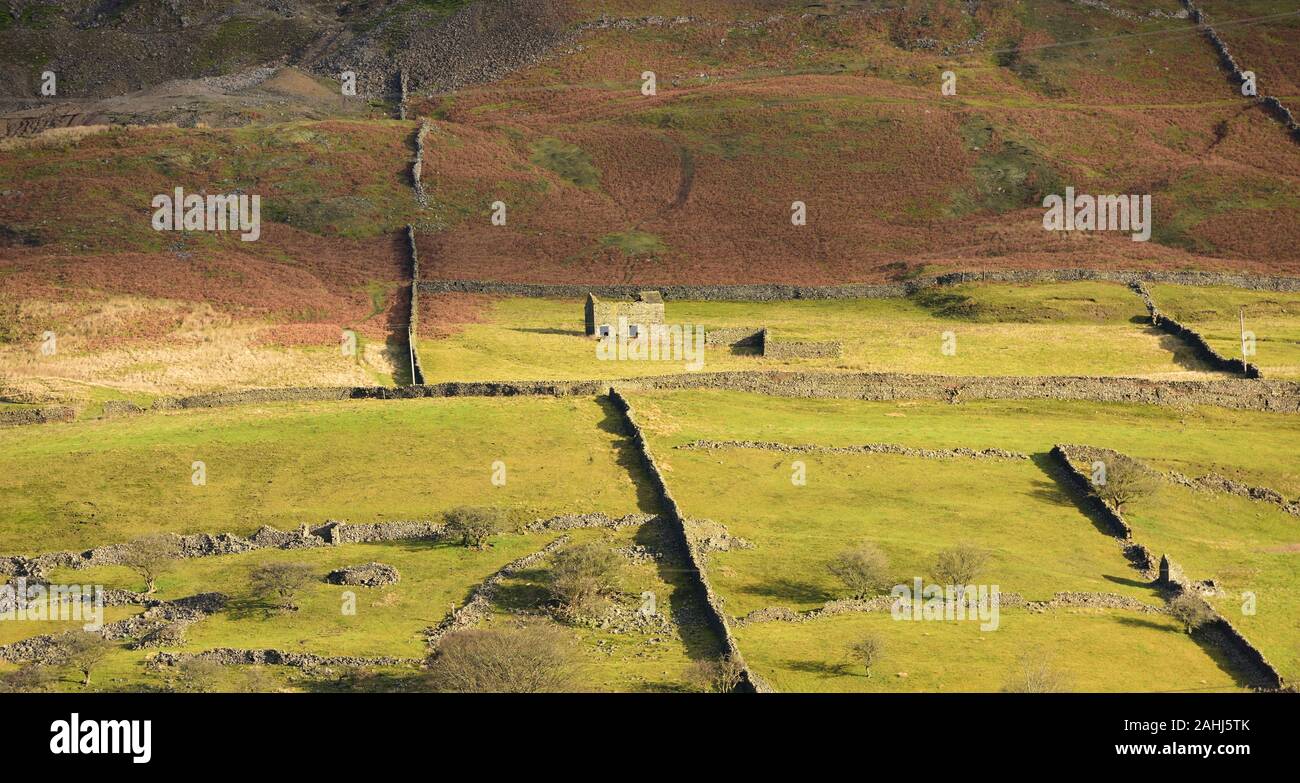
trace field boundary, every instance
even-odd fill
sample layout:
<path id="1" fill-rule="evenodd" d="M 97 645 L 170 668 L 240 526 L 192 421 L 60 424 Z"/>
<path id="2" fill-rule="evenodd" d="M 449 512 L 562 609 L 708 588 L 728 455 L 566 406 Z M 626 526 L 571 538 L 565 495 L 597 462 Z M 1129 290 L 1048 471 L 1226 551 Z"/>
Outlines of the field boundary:
<path id="1" fill-rule="evenodd" d="M 1221 286 L 1263 291 L 1300 292 L 1300 277 L 1188 271 L 1169 272 L 1157 270 L 1135 271 L 1077 269 L 1063 269 L 954 272 L 891 283 L 824 286 L 804 286 L 780 284 L 688 285 L 642 283 L 638 284 L 593 285 L 526 283 L 467 280 L 420 280 L 417 285 L 426 293 L 477 293 L 532 298 L 581 298 L 590 293 L 603 297 L 629 297 L 652 287 L 668 299 L 706 301 L 755 301 L 904 298 L 927 288 L 977 283 L 1026 283 L 1109 282 L 1129 285 L 1136 281 L 1195 286 Z"/>
<path id="2" fill-rule="evenodd" d="M 319 402 L 353 400 L 392 400 L 459 397 L 568 396 L 600 396 L 614 383 L 631 390 L 679 390 L 712 389 L 788 397 L 854 399 L 872 401 L 931 399 L 957 404 L 967 400 L 1014 400 L 1033 399 L 1167 405 L 1205 405 L 1232 409 L 1291 413 L 1300 412 L 1300 381 L 1234 378 L 1176 381 L 1117 376 L 973 376 L 821 371 L 745 370 L 739 371 L 680 373 L 620 379 L 502 381 L 453 381 L 410 386 L 314 387 L 263 388 L 155 399 L 149 410 L 154 412 L 289 402 Z M 44 418 L 17 423 L 43 423 Z"/>
<path id="3" fill-rule="evenodd" d="M 1207 15 L 1191 0 L 1181 0 L 1182 4 L 1188 11 L 1190 20 L 1197 25 L 1202 33 L 1219 55 L 1220 65 L 1231 75 L 1229 80 L 1239 86 L 1245 82 L 1244 72 L 1235 59 L 1226 43 L 1209 23 Z M 1266 95 L 1254 98 L 1254 103 L 1262 108 L 1287 129 L 1292 140 L 1300 143 L 1300 127 L 1291 111 L 1276 96 Z"/>
<path id="4" fill-rule="evenodd" d="M 1089 477 L 1078 467 L 1077 461 L 1086 461 L 1088 452 L 1119 454 L 1112 450 L 1080 445 L 1056 444 L 1049 453 L 1065 472 L 1073 489 L 1082 496 L 1080 505 L 1094 510 L 1112 522 L 1126 554 L 1140 553 L 1145 562 L 1144 576 L 1150 579 L 1153 568 L 1159 563 L 1154 582 L 1176 594 L 1185 592 L 1193 596 L 1197 593 L 1185 578 L 1175 575 L 1167 553 L 1157 562 L 1150 549 L 1134 540 L 1132 528 L 1118 510 L 1092 493 Z M 1216 641 L 1230 659 L 1238 661 L 1255 682 L 1264 683 L 1264 689 L 1275 690 L 1288 689 L 1280 673 L 1254 645 L 1225 617 L 1207 602 L 1201 601 L 1212 615 L 1210 641 Z"/>
<path id="5" fill-rule="evenodd" d="M 328 520 L 323 524 L 311 529 L 305 523 L 296 531 L 282 531 L 265 524 L 249 537 L 228 533 L 213 534 L 205 532 L 177 535 L 177 560 L 225 556 L 260 550 L 296 550 L 392 541 L 441 540 L 445 535 L 445 523 L 425 520 L 356 523 Z M 122 564 L 126 543 L 110 543 L 79 552 L 67 551 L 45 553 L 30 557 L 18 555 L 0 557 L 0 576 L 21 576 L 44 580 L 46 570 L 58 568 L 79 569 Z M 599 527 L 615 528 L 648 523 L 657 515 L 631 514 L 616 518 L 598 513 L 565 514 L 533 520 L 520 526 L 524 533 Z"/>
<path id="6" fill-rule="evenodd" d="M 76 417 L 76 410 L 69 406 L 47 406 L 43 407 L 0 409 L 0 427 L 19 426 L 64 421 L 73 421 Z"/>
<path id="7" fill-rule="evenodd" d="M 1022 608 L 1032 612 L 1043 612 L 1063 608 L 1082 608 L 1127 611 L 1150 614 L 1168 614 L 1166 609 L 1150 605 L 1132 598 L 1113 593 L 1064 591 L 1055 593 L 1050 600 L 1030 600 L 1015 592 L 998 592 L 999 607 Z M 899 599 L 887 594 L 866 599 L 842 599 L 827 601 L 819 608 L 797 611 L 784 606 L 775 606 L 754 610 L 736 621 L 742 627 L 749 624 L 775 622 L 803 623 L 815 621 L 826 617 L 852 613 L 881 613 L 890 611 Z"/>
<path id="8" fill-rule="evenodd" d="M 1153 326 L 1179 338 L 1191 345 L 1198 357 L 1217 370 L 1234 373 L 1250 379 L 1258 379 L 1263 377 L 1258 367 L 1244 359 L 1235 359 L 1224 356 L 1214 349 L 1201 334 L 1192 328 L 1161 312 L 1146 286 L 1141 281 L 1134 281 L 1131 287 L 1140 296 L 1148 310 Z"/>
<path id="9" fill-rule="evenodd" d="M 614 406 L 622 415 L 654 488 L 663 505 L 675 531 L 680 534 L 687 560 L 688 569 L 696 575 L 696 584 L 703 594 L 707 621 L 722 642 L 724 656 L 739 664 L 741 671 L 741 680 L 736 689 L 748 692 L 774 692 L 773 688 L 753 672 L 746 663 L 732 632 L 719 598 L 713 589 L 706 573 L 704 555 L 687 529 L 686 521 L 670 492 L 628 401 L 613 387 L 609 387 L 609 397 Z"/>
<path id="10" fill-rule="evenodd" d="M 789 453 L 848 454 L 885 454 L 930 459 L 972 458 L 977 459 L 1030 460 L 1030 455 L 1023 453 L 994 448 L 978 450 L 962 447 L 951 449 L 920 449 L 892 443 L 873 443 L 844 446 L 829 446 L 817 444 L 790 444 L 775 442 L 740 440 L 721 441 L 702 439 L 673 447 L 684 450 L 708 450 L 741 449 L 762 450 Z"/>
<path id="11" fill-rule="evenodd" d="M 411 376 L 413 385 L 422 385 L 424 381 L 424 374 L 419 360 L 416 337 L 418 330 L 419 302 L 419 261 L 418 250 L 415 239 L 415 231 L 413 225 L 407 225 L 407 235 L 411 267 L 409 289 L 409 305 L 407 335 L 407 341 L 410 360 Z"/>

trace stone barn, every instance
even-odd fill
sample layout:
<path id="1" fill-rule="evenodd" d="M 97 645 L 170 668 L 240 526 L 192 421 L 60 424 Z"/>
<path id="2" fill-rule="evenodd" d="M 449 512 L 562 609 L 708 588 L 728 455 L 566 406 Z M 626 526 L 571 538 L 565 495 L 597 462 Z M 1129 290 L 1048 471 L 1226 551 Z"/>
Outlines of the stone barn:
<path id="1" fill-rule="evenodd" d="M 589 293 L 585 304 L 585 332 L 587 336 L 598 338 L 617 334 L 620 319 L 626 319 L 628 337 L 636 339 L 647 326 L 665 323 L 665 311 L 662 295 L 657 291 L 644 291 L 639 293 L 630 301 L 619 300 L 605 301 Z"/>

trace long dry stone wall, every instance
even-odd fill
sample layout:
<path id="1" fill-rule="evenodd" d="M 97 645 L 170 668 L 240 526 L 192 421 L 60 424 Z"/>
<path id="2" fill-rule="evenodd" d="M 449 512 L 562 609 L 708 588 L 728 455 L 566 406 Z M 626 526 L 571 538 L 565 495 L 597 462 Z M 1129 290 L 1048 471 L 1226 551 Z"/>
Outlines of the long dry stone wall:
<path id="1" fill-rule="evenodd" d="M 1117 535 L 1126 546 L 1126 552 L 1148 577 L 1175 592 L 1191 591 L 1192 585 L 1184 578 L 1171 578 L 1170 574 L 1181 573 L 1181 569 L 1175 569 L 1166 554 L 1158 562 L 1148 548 L 1134 541 L 1131 527 L 1116 508 L 1092 494 L 1089 476 L 1091 462 L 1098 460 L 1105 462 L 1118 456 L 1118 452 L 1094 447 L 1062 444 L 1054 446 L 1051 453 L 1083 498 L 1082 503 L 1091 507 L 1096 513 L 1110 521 Z M 1206 606 L 1215 618 L 1210 625 L 1209 634 L 1248 674 L 1255 687 L 1276 690 L 1285 688 L 1286 684 L 1279 672 L 1247 638 L 1212 606 L 1206 602 Z"/>
<path id="2" fill-rule="evenodd" d="M 832 398 L 883 401 L 910 399 L 936 399 L 957 403 L 968 400 L 1021 399 L 1065 400 L 1181 406 L 1206 405 L 1245 410 L 1288 412 L 1300 412 L 1300 382 L 1238 379 L 1170 381 L 1118 377 L 1054 376 L 952 376 L 915 374 L 761 370 L 709 373 L 689 373 L 621 380 L 622 388 L 667 390 L 716 389 L 789 397 Z"/>
<path id="3" fill-rule="evenodd" d="M 702 593 L 709 625 L 722 642 L 725 656 L 740 665 L 742 674 L 738 690 L 753 692 L 772 692 L 772 688 L 749 668 L 732 633 L 719 596 L 715 593 L 707 576 L 704 552 L 692 535 L 688 532 L 686 522 L 668 488 L 629 403 L 615 388 L 609 388 L 610 399 L 623 416 L 655 490 L 673 525 L 672 529 L 681 536 L 680 542 L 686 551 L 687 565 L 697 576 L 696 584 Z"/>
<path id="4" fill-rule="evenodd" d="M 1246 410 L 1281 412 L 1300 412 L 1300 382 L 1238 379 L 1177 381 L 1116 377 L 1065 376 L 955 376 L 887 373 L 755 370 L 708 373 L 684 373 L 617 380 L 623 388 L 668 390 L 717 389 L 789 397 L 859 399 L 863 400 L 938 399 L 955 403 L 979 399 L 1023 399 L 1070 400 L 1181 406 L 1204 405 Z M 566 381 L 456 382 L 396 387 L 292 387 L 224 392 L 155 400 L 152 410 L 205 408 L 247 404 L 365 399 L 409 399 L 439 397 L 560 396 L 594 396 L 602 394 L 614 379 Z"/>
<path id="5" fill-rule="evenodd" d="M 412 186 L 414 191 L 417 204 L 422 208 L 426 208 L 429 203 L 424 189 L 422 180 L 425 142 L 427 136 L 431 129 L 428 121 L 424 119 L 416 132 L 414 141 L 415 155 L 411 171 Z M 412 280 L 419 280 L 418 276 Z"/>
<path id="6" fill-rule="evenodd" d="M 1182 0 L 1182 4 L 1188 11 L 1191 19 L 1199 28 L 1219 56 L 1220 64 L 1229 75 L 1229 81 L 1237 87 L 1240 94 L 1240 87 L 1246 82 L 1245 71 L 1237 62 L 1226 43 L 1210 24 L 1207 15 L 1191 0 Z M 1256 103 L 1286 127 L 1292 139 L 1300 143 L 1300 127 L 1291 111 L 1275 96 L 1266 95 L 1256 99 Z"/>
<path id="7" fill-rule="evenodd" d="M 1224 286 L 1254 290 L 1300 292 L 1300 277 L 1276 276 L 1190 271 L 1113 271 L 1082 269 L 973 271 L 921 277 L 895 283 L 824 286 L 801 286 L 770 284 L 704 286 L 635 284 L 619 285 L 597 285 L 537 284 L 464 280 L 422 280 L 418 286 L 426 293 L 460 292 L 536 298 L 584 298 L 589 292 L 601 297 L 630 297 L 650 286 L 661 292 L 665 299 L 707 301 L 771 301 L 817 299 L 893 298 L 908 296 L 926 288 L 974 283 L 1039 283 L 1088 281 L 1129 284 L 1135 281 L 1196 286 Z"/>
<path id="8" fill-rule="evenodd" d="M 306 549 L 351 544 L 411 540 L 439 540 L 445 537 L 445 522 L 430 520 L 394 521 L 356 524 L 335 520 L 329 520 L 313 529 L 303 524 L 297 531 L 283 531 L 265 525 L 251 536 L 245 537 L 227 533 L 200 533 L 176 536 L 176 559 L 213 557 L 266 549 Z M 0 577 L 26 577 L 42 580 L 50 570 L 61 568 L 77 569 L 122 564 L 127 553 L 126 544 L 115 543 L 79 552 L 53 552 L 30 557 L 20 556 L 0 557 Z M 610 529 L 643 524 L 655 519 L 655 515 L 633 514 L 614 519 L 602 513 L 570 514 L 534 520 L 522 526 L 525 532 L 601 527 Z"/>
<path id="9" fill-rule="evenodd" d="M 1111 593 L 1080 592 L 1067 591 L 1054 594 L 1053 598 L 1045 601 L 1027 599 L 1018 593 L 1002 592 L 998 593 L 998 606 L 1022 608 L 1030 612 L 1041 613 L 1066 608 L 1081 608 L 1130 611 L 1147 614 L 1160 614 L 1166 611 L 1132 598 Z M 893 596 L 884 595 L 863 599 L 848 598 L 828 601 L 818 608 L 800 612 L 783 606 L 767 607 L 753 611 L 738 621 L 738 625 L 771 622 L 808 622 L 846 613 L 881 613 L 891 611 L 899 599 Z"/>
<path id="10" fill-rule="evenodd" d="M 408 224 L 407 229 L 407 236 L 411 265 L 407 338 L 408 348 L 410 356 L 412 383 L 416 385 L 424 385 L 424 375 L 420 364 L 417 345 L 419 305 L 419 259 L 414 227 Z"/>
<path id="11" fill-rule="evenodd" d="M 1199 358 L 1217 370 L 1241 375 L 1247 378 L 1261 378 L 1261 373 L 1257 366 L 1243 359 L 1234 359 L 1224 356 L 1209 344 L 1202 334 L 1160 311 L 1146 286 L 1141 281 L 1135 281 L 1131 287 L 1142 299 L 1147 308 L 1153 325 L 1160 329 L 1177 337 L 1192 346 Z"/>
<path id="12" fill-rule="evenodd" d="M 847 446 L 828 446 L 817 444 L 788 444 L 776 442 L 739 440 L 722 441 L 701 439 L 675 447 L 680 449 L 689 450 L 752 449 L 789 453 L 862 454 L 885 454 L 932 459 L 970 458 L 981 459 L 1029 460 L 1028 454 L 995 448 L 978 450 L 961 447 L 950 449 L 930 449 L 914 448 L 898 444 L 882 443 L 858 444 Z"/>

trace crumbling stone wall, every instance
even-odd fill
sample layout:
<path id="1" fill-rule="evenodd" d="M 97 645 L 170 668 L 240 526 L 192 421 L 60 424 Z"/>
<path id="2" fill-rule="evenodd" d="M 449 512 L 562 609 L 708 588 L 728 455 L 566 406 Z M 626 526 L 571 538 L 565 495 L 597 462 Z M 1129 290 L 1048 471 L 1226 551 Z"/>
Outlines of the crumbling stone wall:
<path id="1" fill-rule="evenodd" d="M 76 410 L 67 406 L 50 406 L 46 407 L 22 408 L 8 408 L 0 409 L 0 426 L 17 426 L 74 420 L 76 416 Z"/>
<path id="2" fill-rule="evenodd" d="M 950 449 L 934 449 L 914 448 L 898 444 L 882 443 L 859 444 L 847 446 L 828 446 L 817 444 L 787 444 L 775 442 L 742 440 L 727 440 L 723 441 L 700 439 L 675 447 L 685 450 L 754 449 L 789 453 L 862 454 L 887 454 L 932 459 L 970 458 L 981 459 L 1029 460 L 1028 454 L 995 448 L 978 450 L 962 447 Z"/>
<path id="3" fill-rule="evenodd" d="M 1203 492 L 1219 492 L 1236 495 L 1260 502 L 1266 502 L 1279 506 L 1281 510 L 1294 516 L 1300 516 L 1300 501 L 1289 501 L 1279 492 L 1270 488 L 1248 485 L 1214 473 L 1194 478 L 1185 475 L 1176 471 L 1171 471 L 1165 475 L 1172 482 Z"/>
<path id="4" fill-rule="evenodd" d="M 1039 614 L 1057 609 L 1082 607 L 1094 609 L 1131 611 L 1146 614 L 1166 614 L 1164 609 L 1146 604 L 1133 598 L 1112 593 L 1064 591 L 1055 593 L 1051 600 L 1030 600 L 1015 592 L 999 592 L 999 607 L 1015 607 Z M 882 613 L 891 611 L 897 600 L 894 596 L 882 595 L 864 599 L 847 598 L 828 601 L 818 608 L 801 612 L 782 606 L 768 607 L 752 611 L 736 623 L 741 626 L 753 623 L 776 622 L 808 622 L 845 613 Z"/>
<path id="5" fill-rule="evenodd" d="M 670 493 L 641 429 L 634 417 L 630 404 L 615 388 L 609 388 L 610 399 L 623 416 L 638 452 L 641 456 L 654 489 L 673 524 L 672 528 L 680 537 L 687 559 L 687 567 L 697 575 L 697 586 L 701 592 L 706 610 L 706 621 L 722 641 L 725 656 L 740 664 L 742 673 L 738 690 L 756 692 L 770 692 L 774 690 L 746 664 L 726 618 L 721 599 L 714 591 L 707 576 L 705 556 L 698 543 L 688 531 L 685 520 L 677 503 Z"/>
<path id="6" fill-rule="evenodd" d="M 421 208 L 427 208 L 428 200 L 423 185 L 422 176 L 425 140 L 431 129 L 428 120 L 423 120 L 415 135 L 415 156 L 411 171 L 412 184 L 415 194 L 416 201 Z M 419 277 L 416 273 L 411 279 L 418 282 Z"/>
<path id="7" fill-rule="evenodd" d="M 1214 349 L 1202 335 L 1191 328 L 1166 315 L 1160 311 L 1146 286 L 1141 281 L 1135 281 L 1131 286 L 1139 295 L 1148 309 L 1153 325 L 1181 339 L 1192 346 L 1199 358 L 1217 370 L 1241 375 L 1247 378 L 1262 378 L 1259 367 L 1242 359 L 1233 359 L 1224 356 Z"/>
<path id="8" fill-rule="evenodd" d="M 501 582 L 519 572 L 532 566 L 557 549 L 567 544 L 570 539 L 567 535 L 562 535 L 539 550 L 512 561 L 482 582 L 474 589 L 468 601 L 448 614 L 438 626 L 426 630 L 425 635 L 430 651 L 434 651 L 445 636 L 452 632 L 472 627 L 484 619 L 491 611 L 492 602 Z"/>
<path id="9" fill-rule="evenodd" d="M 215 662 L 222 665 L 279 665 L 296 667 L 306 670 L 315 670 L 336 667 L 342 668 L 363 667 L 410 667 L 422 665 L 422 659 L 385 656 L 370 657 L 348 656 L 324 656 L 311 653 L 280 650 L 272 648 L 254 650 L 230 648 L 217 648 L 194 653 L 159 652 L 149 662 L 155 667 L 176 665 L 185 661 L 197 659 Z"/>

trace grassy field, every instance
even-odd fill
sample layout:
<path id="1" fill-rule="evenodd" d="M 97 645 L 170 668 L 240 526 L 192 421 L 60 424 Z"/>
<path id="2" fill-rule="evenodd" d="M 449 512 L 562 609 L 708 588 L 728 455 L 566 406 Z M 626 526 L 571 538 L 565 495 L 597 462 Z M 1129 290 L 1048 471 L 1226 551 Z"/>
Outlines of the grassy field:
<path id="1" fill-rule="evenodd" d="M 1213 649 L 1199 645 L 1167 616 L 1125 612 L 1057 611 L 1039 614 L 1004 608 L 997 631 L 981 632 L 977 622 L 922 622 L 894 621 L 888 612 L 847 614 L 804 623 L 754 623 L 735 632 L 748 663 L 779 690 L 810 692 L 918 692 L 999 691 L 1015 678 L 1025 659 L 1048 665 L 1058 676 L 1063 690 L 1092 692 L 1213 691 L 1242 690 L 1241 684 Z M 884 653 L 869 679 L 850 655 L 850 647 L 868 632 L 884 638 Z"/>
<path id="2" fill-rule="evenodd" d="M 232 598 L 227 609 L 188 627 L 184 644 L 163 648 L 169 651 L 197 651 L 221 647 L 270 648 L 328 655 L 422 657 L 428 653 L 423 631 L 437 625 L 455 605 L 464 604 L 474 586 L 509 562 L 537 550 L 562 535 L 552 532 L 497 535 L 487 549 L 475 550 L 448 543 L 408 541 L 348 545 L 304 551 L 270 550 L 178 562 L 159 579 L 156 598 L 173 599 L 208 591 L 221 591 Z M 507 625 L 521 619 L 560 627 L 573 637 L 576 652 L 575 687 L 581 690 L 638 690 L 677 691 L 690 689 L 689 670 L 695 660 L 719 654 L 718 640 L 699 621 L 701 608 L 669 535 L 658 523 L 613 531 L 575 530 L 566 533 L 572 542 L 599 541 L 613 548 L 644 547 L 659 559 L 625 564 L 615 601 L 627 614 L 639 608 L 647 591 L 656 597 L 656 611 L 672 621 L 644 629 L 588 620 L 562 624 L 545 613 L 550 559 L 503 582 L 495 606 L 484 627 Z M 317 578 L 296 594 L 297 611 L 277 612 L 266 606 L 249 588 L 249 573 L 260 564 L 290 562 L 308 564 Z M 113 655 L 94 688 L 157 686 L 161 679 L 144 668 L 150 652 L 122 649 Z M 382 562 L 398 568 L 400 583 L 382 588 L 346 587 L 324 583 L 323 576 L 333 569 L 365 562 Z M 50 577 L 56 583 L 100 584 L 111 588 L 142 589 L 138 576 L 124 567 L 108 566 L 78 570 L 56 570 Z M 0 623 L 0 643 L 63 630 L 46 622 Z M 280 685 L 295 690 L 328 688 L 328 676 L 321 672 L 305 679 L 276 668 Z M 107 622 L 126 616 L 136 608 L 112 607 L 105 612 Z M 355 614 L 343 613 L 344 591 L 356 593 Z M 238 688 L 241 679 L 234 675 L 225 688 Z M 79 691 L 78 683 L 66 682 L 59 687 Z"/>
<path id="3" fill-rule="evenodd" d="M 1203 407 L 1180 409 L 1160 406 L 1046 401 L 972 401 L 955 406 L 937 401 L 870 402 L 847 400 L 780 398 L 724 391 L 704 390 L 669 393 L 628 392 L 640 420 L 664 447 L 700 439 L 773 441 L 835 445 L 887 442 L 927 448 L 1001 448 L 1036 454 L 1047 452 L 1055 443 L 1080 443 L 1111 448 L 1143 459 L 1161 468 L 1196 476 L 1216 472 L 1250 484 L 1272 487 L 1290 498 L 1300 497 L 1300 471 L 1294 459 L 1300 424 L 1294 416 Z"/>
<path id="4" fill-rule="evenodd" d="M 751 350 L 720 346 L 707 349 L 703 369 L 713 371 L 790 367 L 974 375 L 1130 375 L 1154 377 L 1185 377 L 1207 370 L 1182 343 L 1147 326 L 1141 300 L 1119 284 L 1073 283 L 1024 286 L 968 285 L 927 292 L 914 298 L 766 302 L 762 303 L 668 301 L 666 323 L 714 328 L 767 326 L 772 340 L 839 340 L 845 345 L 842 359 L 767 360 Z M 461 325 L 453 336 L 419 341 L 420 357 L 428 380 L 497 380 L 535 378 L 563 379 L 629 377 L 687 371 L 684 361 L 599 361 L 592 341 L 583 337 L 583 309 L 580 301 L 552 299 L 503 299 L 494 301 L 482 322 Z M 951 333 L 955 354 L 944 353 L 945 333 Z M 455 325 L 428 324 L 429 329 Z"/>
<path id="5" fill-rule="evenodd" d="M 1221 287 L 1202 287 L 1158 285 L 1151 287 L 1152 296 L 1159 308 L 1200 332 L 1219 353 L 1230 358 L 1242 357 L 1241 315 L 1244 311 L 1245 329 L 1255 335 L 1255 354 L 1247 359 L 1261 368 L 1264 378 L 1300 379 L 1300 293 L 1267 292 Z"/>
<path id="6" fill-rule="evenodd" d="M 600 510 L 615 516 L 653 507 L 653 501 L 633 480 L 636 463 L 607 403 L 591 399 L 532 399 L 507 400 L 459 399 L 264 405 L 152 415 L 136 418 L 0 430 L 0 553 L 35 553 L 123 541 L 150 531 L 250 533 L 265 523 L 287 530 L 333 518 L 355 522 L 431 518 L 456 505 L 491 505 L 522 519 Z M 491 482 L 494 462 L 505 462 L 506 484 L 498 487 Z M 206 463 L 206 485 L 193 484 L 195 461 Z"/>
<path id="7" fill-rule="evenodd" d="M 1290 682 L 1300 676 L 1300 538 L 1297 534 L 1297 519 L 1270 504 L 1224 494 L 1210 494 L 1168 484 L 1157 495 L 1136 501 L 1124 514 L 1134 529 L 1134 538 L 1161 554 L 1168 554 L 1192 580 L 1213 580 L 1222 593 L 1210 598 L 1217 609 L 1251 640 Z M 1247 592 L 1254 595 L 1253 606 L 1247 606 Z"/>
<path id="8" fill-rule="evenodd" d="M 892 583 L 910 583 L 914 576 L 937 583 L 933 565 L 940 551 L 966 543 L 990 553 L 989 563 L 975 581 L 1035 600 L 1048 600 L 1058 591 L 1115 592 L 1157 605 L 1160 599 L 1127 564 L 1116 541 L 1085 516 L 1052 476 L 1031 461 L 935 460 L 889 455 L 794 455 L 750 450 L 686 451 L 657 449 L 655 454 L 685 515 L 723 523 L 730 534 L 751 542 L 754 547 L 710 554 L 708 572 L 730 615 L 738 617 L 770 605 L 810 610 L 829 600 L 852 595 L 826 568 L 833 556 L 865 540 L 874 543 L 889 557 Z M 807 485 L 797 486 L 791 481 L 794 459 L 805 463 Z"/>

